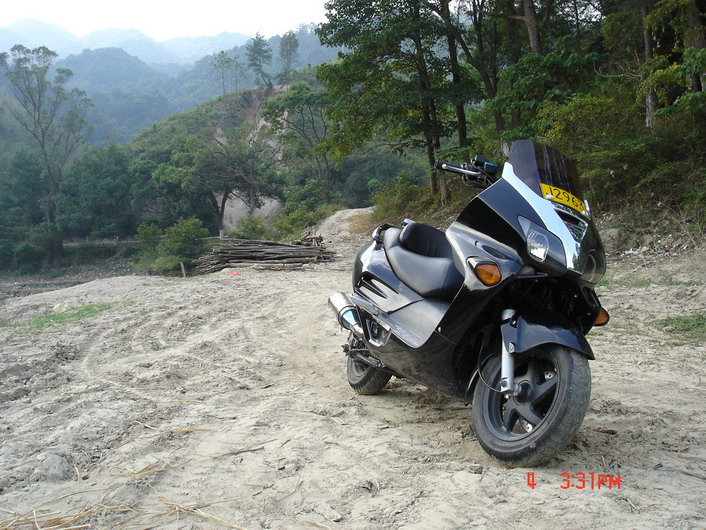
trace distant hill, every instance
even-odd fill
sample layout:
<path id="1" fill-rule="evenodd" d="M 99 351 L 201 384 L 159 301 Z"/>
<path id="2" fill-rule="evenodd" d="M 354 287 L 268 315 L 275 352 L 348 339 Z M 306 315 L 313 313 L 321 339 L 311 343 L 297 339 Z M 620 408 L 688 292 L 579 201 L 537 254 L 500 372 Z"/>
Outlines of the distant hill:
<path id="1" fill-rule="evenodd" d="M 80 51 L 79 39 L 75 36 L 58 25 L 51 24 L 32 19 L 24 19 L 13 23 L 1 29 L 10 33 L 4 34 L 0 33 L 0 43 L 2 51 L 6 51 L 16 44 L 22 44 L 30 48 L 34 48 L 43 45 L 62 54 L 69 50 L 73 52 Z"/>
<path id="2" fill-rule="evenodd" d="M 121 48 L 147 63 L 181 63 L 192 64 L 203 56 L 244 44 L 251 37 L 238 33 L 222 33 L 216 36 L 186 37 L 177 38 L 162 42 L 158 42 L 137 30 L 132 29 L 126 30 L 111 28 L 94 32 L 82 38 L 77 37 L 59 26 L 32 19 L 25 19 L 13 23 L 0 29 L 0 51 L 6 51 L 16 44 L 21 44 L 32 48 L 43 45 L 65 57 L 80 53 L 85 49 L 93 49 L 111 47 Z"/>
<path id="3" fill-rule="evenodd" d="M 70 87 L 83 89 L 94 104 L 87 115 L 92 127 L 91 142 L 99 145 L 111 142 L 126 143 L 142 131 L 173 113 L 187 110 L 223 94 L 222 84 L 212 64 L 215 52 L 224 51 L 244 64 L 248 63 L 244 44 L 250 39 L 246 36 L 234 33 L 224 33 L 214 37 L 182 38 L 159 43 L 134 30 L 109 29 L 95 32 L 80 40 L 59 27 L 32 20 L 25 20 L 0 29 L 0 51 L 9 50 L 16 42 L 32 48 L 44 45 L 60 54 L 60 58 L 54 65 L 58 68 L 68 68 L 74 72 Z M 326 62 L 336 57 L 338 50 L 322 46 L 314 31 L 316 25 L 300 26 L 296 34 L 299 42 L 299 48 L 293 66 L 296 71 Z M 275 79 L 282 68 L 279 52 L 280 36 L 274 36 L 268 41 L 273 53 L 272 62 L 267 69 Z M 246 71 L 245 76 L 227 87 L 227 91 L 251 89 L 257 87 L 252 72 Z M 6 85 L 5 77 L 0 75 L 0 88 Z M 77 50 L 66 55 L 67 50 Z"/>

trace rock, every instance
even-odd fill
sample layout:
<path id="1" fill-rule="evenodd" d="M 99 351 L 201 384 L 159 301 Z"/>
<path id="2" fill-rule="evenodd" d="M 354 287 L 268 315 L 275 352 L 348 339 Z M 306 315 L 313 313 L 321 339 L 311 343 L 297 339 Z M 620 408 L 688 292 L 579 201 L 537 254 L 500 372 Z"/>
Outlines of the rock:
<path id="1" fill-rule="evenodd" d="M 49 453 L 43 461 L 36 467 L 35 474 L 45 477 L 47 480 L 58 481 L 69 480 L 73 475 L 74 469 L 65 456 L 54 453 Z"/>

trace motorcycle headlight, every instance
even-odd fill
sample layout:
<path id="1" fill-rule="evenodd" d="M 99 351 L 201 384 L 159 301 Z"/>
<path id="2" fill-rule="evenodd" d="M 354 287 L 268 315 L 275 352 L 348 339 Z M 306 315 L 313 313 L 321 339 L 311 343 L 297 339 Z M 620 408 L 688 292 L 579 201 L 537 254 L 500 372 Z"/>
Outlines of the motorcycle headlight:
<path id="1" fill-rule="evenodd" d="M 565 272 L 567 267 L 564 247 L 560 239 L 555 235 L 531 221 L 521 216 L 518 219 L 523 230 L 526 240 L 528 254 L 535 261 L 556 272 Z"/>
<path id="2" fill-rule="evenodd" d="M 549 240 L 545 234 L 534 228 L 531 227 L 526 234 L 527 238 L 527 249 L 529 254 L 535 259 L 541 262 L 545 261 L 547 255 L 549 250 Z"/>

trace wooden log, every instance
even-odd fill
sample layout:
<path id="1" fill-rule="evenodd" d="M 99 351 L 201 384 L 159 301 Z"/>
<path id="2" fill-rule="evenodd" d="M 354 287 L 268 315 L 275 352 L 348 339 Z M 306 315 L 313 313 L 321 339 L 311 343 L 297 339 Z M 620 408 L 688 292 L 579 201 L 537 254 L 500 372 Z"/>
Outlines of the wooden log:
<path id="1" fill-rule="evenodd" d="M 315 244 L 288 244 L 259 240 L 230 240 L 227 245 L 217 247 L 197 260 L 197 273 L 211 273 L 226 268 L 244 264 L 263 263 L 290 265 L 297 264 L 305 264 L 326 261 L 331 261 L 335 258 L 335 254 L 327 249 L 314 238 Z"/>

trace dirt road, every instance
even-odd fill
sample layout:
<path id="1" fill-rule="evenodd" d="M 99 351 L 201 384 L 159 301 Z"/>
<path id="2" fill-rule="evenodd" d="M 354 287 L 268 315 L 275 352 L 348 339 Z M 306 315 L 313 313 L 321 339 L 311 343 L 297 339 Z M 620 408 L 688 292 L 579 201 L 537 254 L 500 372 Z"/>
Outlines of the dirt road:
<path id="1" fill-rule="evenodd" d="M 611 527 L 689 528 L 706 526 L 706 345 L 685 341 L 676 329 L 657 323 L 667 316 L 704 311 L 706 274 L 693 256 L 660 264 L 635 257 L 622 258 L 611 268 L 609 284 L 598 291 L 613 320 L 590 336 L 598 360 L 592 363 L 593 392 L 589 411 L 575 441 L 545 468 L 509 470 L 487 456 L 475 440 L 468 408 L 411 382 L 393 379 L 387 391 L 375 397 L 357 396 L 347 385 L 340 345 L 346 340 L 325 303 L 330 291 L 350 289 L 349 261 L 360 239 L 356 214 L 346 213 L 321 228 L 342 259 L 302 270 L 276 271 L 245 267 L 188 279 L 128 276 L 100 280 L 64 289 L 5 300 L 0 306 L 0 527 L 117 526 L 123 528 L 420 528 L 574 528 Z M 36 320 L 51 310 L 56 324 Z M 75 308 L 88 308 L 82 319 Z"/>

